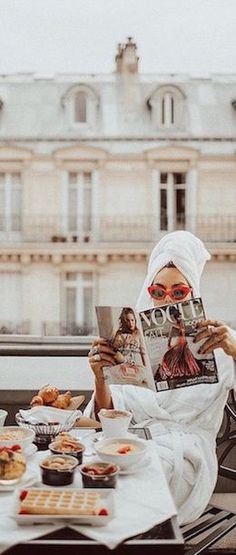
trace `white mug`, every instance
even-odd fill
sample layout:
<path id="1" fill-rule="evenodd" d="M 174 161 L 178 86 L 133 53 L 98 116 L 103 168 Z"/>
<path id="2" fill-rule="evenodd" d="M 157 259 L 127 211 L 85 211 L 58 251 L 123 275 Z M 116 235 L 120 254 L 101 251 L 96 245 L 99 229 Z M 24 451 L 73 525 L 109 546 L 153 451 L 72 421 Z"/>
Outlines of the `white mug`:
<path id="1" fill-rule="evenodd" d="M 101 423 L 104 436 L 108 438 L 113 437 L 121 437 L 127 434 L 128 429 L 130 422 L 132 418 L 132 412 L 123 410 L 109 409 L 101 409 L 98 415 Z"/>
<path id="2" fill-rule="evenodd" d="M 8 414 L 8 412 L 3 409 L 0 409 L 0 426 L 4 426 L 5 421 Z"/>

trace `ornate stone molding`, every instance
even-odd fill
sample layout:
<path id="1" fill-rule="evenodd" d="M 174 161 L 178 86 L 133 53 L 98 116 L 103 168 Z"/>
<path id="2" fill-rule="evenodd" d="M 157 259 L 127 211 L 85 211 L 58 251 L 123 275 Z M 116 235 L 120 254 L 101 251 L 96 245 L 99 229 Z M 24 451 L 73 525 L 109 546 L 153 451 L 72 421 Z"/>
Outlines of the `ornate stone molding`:
<path id="1" fill-rule="evenodd" d="M 137 249 L 137 247 L 121 250 L 123 249 L 117 249 L 114 253 L 114 249 L 108 250 L 108 249 L 85 252 L 45 252 L 36 251 L 24 252 L 20 252 L 20 249 L 14 249 L 14 252 L 7 251 L 3 252 L 0 251 L 0 263 L 5 264 L 16 263 L 25 268 L 29 268 L 31 264 L 49 264 L 53 267 L 60 267 L 62 264 L 79 263 L 95 264 L 101 267 L 109 263 L 127 263 L 132 262 L 139 263 L 146 262 L 152 249 L 152 244 L 150 247 Z M 218 251 L 208 245 L 208 248 L 212 256 L 212 261 L 223 262 L 236 262 L 236 245 L 230 249 L 231 250 L 222 248 Z"/>

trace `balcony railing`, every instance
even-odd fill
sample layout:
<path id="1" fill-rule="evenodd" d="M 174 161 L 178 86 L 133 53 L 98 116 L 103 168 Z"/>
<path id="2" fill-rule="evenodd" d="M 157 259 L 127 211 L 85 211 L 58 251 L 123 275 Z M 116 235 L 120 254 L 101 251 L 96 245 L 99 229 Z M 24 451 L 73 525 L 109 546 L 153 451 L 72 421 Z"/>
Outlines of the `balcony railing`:
<path id="1" fill-rule="evenodd" d="M 91 230 L 88 230 L 87 223 L 82 218 L 77 220 L 77 229 L 64 230 L 61 221 L 61 216 L 50 215 L 43 215 L 25 216 L 22 221 L 21 230 L 16 231 L 12 231 L 0 229 L 0 243 L 10 242 L 57 243 L 61 244 L 66 243 L 70 244 L 75 243 L 112 243 L 129 242 L 138 243 L 142 242 L 152 243 L 158 240 L 165 232 L 180 228 L 195 232 L 203 241 L 210 242 L 225 242 L 236 243 L 236 214 L 224 215 L 199 215 L 193 218 L 188 216 L 184 219 L 177 222 L 168 228 L 166 220 L 164 225 L 165 229 L 159 230 L 159 225 L 155 216 L 141 215 L 119 215 L 109 216 L 103 215 L 93 218 Z"/>
<path id="2" fill-rule="evenodd" d="M 26 321 L 18 323 L 11 321 L 0 321 L 0 335 L 27 335 L 31 333 L 30 325 L 30 321 Z"/>
<path id="3" fill-rule="evenodd" d="M 42 336 L 49 336 L 53 337 L 58 336 L 92 336 L 97 334 L 97 330 L 94 326 L 87 324 L 78 324 L 74 322 L 54 322 L 46 321 L 42 323 Z"/>

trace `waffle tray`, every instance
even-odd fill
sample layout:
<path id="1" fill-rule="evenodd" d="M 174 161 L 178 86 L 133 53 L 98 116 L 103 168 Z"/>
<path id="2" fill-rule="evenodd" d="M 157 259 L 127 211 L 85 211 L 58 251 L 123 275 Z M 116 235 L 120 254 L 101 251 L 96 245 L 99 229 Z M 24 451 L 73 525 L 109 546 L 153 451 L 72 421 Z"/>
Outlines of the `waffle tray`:
<path id="1" fill-rule="evenodd" d="M 114 494 L 112 490 L 106 489 L 88 489 L 46 488 L 32 487 L 25 490 L 20 489 L 14 494 L 13 511 L 13 515 L 19 525 L 30 525 L 34 523 L 49 523 L 60 520 L 66 520 L 74 523 L 102 526 L 108 523 L 114 516 Z M 27 512 L 31 510 L 34 514 Z M 24 498 L 21 501 L 22 493 Z M 28 494 L 24 497 L 26 491 Z M 45 512 L 49 514 L 42 514 Z"/>

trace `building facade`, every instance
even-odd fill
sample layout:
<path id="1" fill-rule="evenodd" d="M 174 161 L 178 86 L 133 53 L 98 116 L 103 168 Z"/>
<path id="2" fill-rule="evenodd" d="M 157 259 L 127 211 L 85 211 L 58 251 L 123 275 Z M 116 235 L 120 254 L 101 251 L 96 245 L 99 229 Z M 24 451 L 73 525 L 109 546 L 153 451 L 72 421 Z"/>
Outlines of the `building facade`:
<path id="1" fill-rule="evenodd" d="M 129 38 L 127 43 L 118 47 L 114 73 L 99 75 L 67 75 L 45 76 L 26 74 L 0 76 L 0 333 L 15 333 L 51 336 L 60 335 L 87 335 L 95 332 L 95 304 L 134 305 L 145 274 L 148 255 L 156 242 L 168 231 L 183 229 L 191 230 L 204 240 L 212 255 L 202 281 L 202 293 L 209 315 L 236 325 L 236 75 L 217 75 L 193 77 L 186 75 L 144 75 L 139 72 L 136 44 Z"/>

